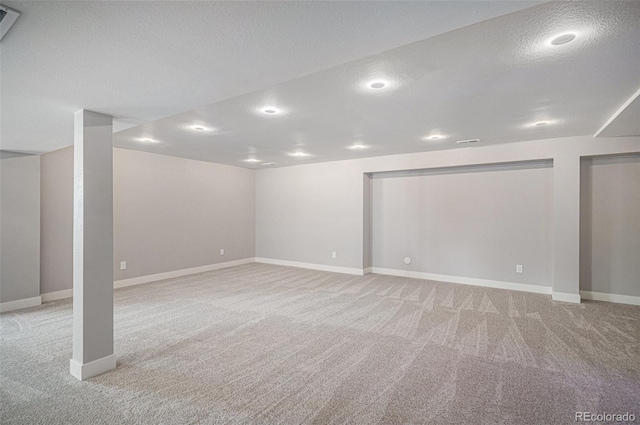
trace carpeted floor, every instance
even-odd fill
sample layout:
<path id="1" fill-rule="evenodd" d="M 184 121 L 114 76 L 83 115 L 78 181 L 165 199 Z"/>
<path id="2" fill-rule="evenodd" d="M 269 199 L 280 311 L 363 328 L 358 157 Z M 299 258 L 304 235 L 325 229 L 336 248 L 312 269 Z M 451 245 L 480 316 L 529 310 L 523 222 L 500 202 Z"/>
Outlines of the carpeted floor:
<path id="1" fill-rule="evenodd" d="M 0 408 L 2 424 L 304 424 L 418 424 L 573 424 L 576 411 L 640 414 L 640 307 L 593 302 L 576 305 L 552 302 L 548 296 L 378 275 L 353 276 L 268 265 L 252 264 L 117 290 L 115 294 L 115 332 L 118 369 L 81 383 L 68 374 L 72 332 L 71 299 L 1 315 L 1 355 Z"/>

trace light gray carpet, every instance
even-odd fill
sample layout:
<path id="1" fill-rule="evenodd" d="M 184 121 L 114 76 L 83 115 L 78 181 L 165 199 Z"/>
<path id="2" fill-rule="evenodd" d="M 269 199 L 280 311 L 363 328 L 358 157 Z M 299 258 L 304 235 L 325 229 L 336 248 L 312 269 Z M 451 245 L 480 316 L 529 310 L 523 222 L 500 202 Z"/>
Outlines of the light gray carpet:
<path id="1" fill-rule="evenodd" d="M 1 316 L 1 424 L 184 424 L 207 423 L 288 424 L 390 424 L 413 423 L 446 424 L 574 424 L 574 411 L 640 413 L 640 307 L 593 302 L 576 305 L 552 302 L 547 296 L 377 275 L 353 276 L 266 265 L 253 264 L 122 289 L 115 292 L 115 332 L 118 369 L 81 383 L 68 374 L 72 332 L 71 300 L 64 300 Z"/>

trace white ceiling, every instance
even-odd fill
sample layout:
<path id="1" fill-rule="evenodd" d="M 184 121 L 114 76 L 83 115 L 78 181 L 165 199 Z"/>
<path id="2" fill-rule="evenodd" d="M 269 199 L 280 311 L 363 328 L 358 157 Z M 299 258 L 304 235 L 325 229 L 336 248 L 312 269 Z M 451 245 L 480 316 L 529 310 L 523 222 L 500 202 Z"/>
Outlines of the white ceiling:
<path id="1" fill-rule="evenodd" d="M 481 145 L 595 133 L 640 86 L 640 2 L 562 2 L 537 5 L 523 2 L 279 3 L 56 3 L 30 3 L 7 4 L 25 13 L 2 42 L 2 149 L 43 152 L 72 144 L 72 111 L 84 108 L 115 115 L 120 129 L 128 122 L 141 125 L 114 133 L 115 146 L 261 169 L 261 164 L 244 162 L 248 157 L 284 165 L 457 147 L 455 140 L 480 137 Z M 545 44 L 550 36 L 574 30 L 579 36 L 570 44 L 552 47 Z M 384 77 L 390 83 L 386 89 L 367 90 L 365 82 Z M 267 115 L 258 110 L 267 105 L 283 109 L 281 114 Z M 426 142 L 422 137 L 438 133 L 448 137 Z M 27 24 L 43 29 L 48 37 L 24 28 Z M 195 123 L 214 129 L 200 132 L 189 128 Z M 308 153 L 308 158 L 287 155 L 297 151 Z M 366 145 L 367 149 L 349 150 L 354 143 Z M 152 145 L 138 141 L 144 137 L 158 141 Z M 545 126 L 529 125 L 542 120 L 550 122 Z"/>
<path id="2" fill-rule="evenodd" d="M 1 149 L 36 152 L 50 151 L 73 144 L 73 112 L 83 108 L 113 115 L 116 119 L 116 130 L 164 117 L 261 89 L 311 73 L 531 6 L 541 1 L 355 2 L 186 2 L 10 1 L 5 4 L 23 13 L 1 43 Z"/>

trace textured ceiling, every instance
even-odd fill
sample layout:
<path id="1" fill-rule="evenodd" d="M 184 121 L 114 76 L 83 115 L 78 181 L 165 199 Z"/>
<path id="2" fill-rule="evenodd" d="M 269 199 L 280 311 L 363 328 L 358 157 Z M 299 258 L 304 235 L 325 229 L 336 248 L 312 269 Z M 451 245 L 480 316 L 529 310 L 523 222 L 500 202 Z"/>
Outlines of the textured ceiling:
<path id="1" fill-rule="evenodd" d="M 73 144 L 73 111 L 83 108 L 116 116 L 115 146 L 259 169 L 267 162 L 277 162 L 277 166 L 379 155 L 456 148 L 455 140 L 481 138 L 481 145 L 595 133 L 640 86 L 640 1 L 596 2 L 482 2 L 121 2 L 32 2 L 8 4 L 24 14 L 1 43 L 2 150 L 44 152 Z M 608 129 L 622 135 L 638 123 L 636 101 Z M 549 46 L 549 38 L 567 31 L 576 32 L 576 40 L 562 46 Z M 387 87 L 377 90 L 367 88 L 367 81 L 386 79 Z M 260 110 L 270 105 L 281 110 L 279 114 L 267 115 Z M 424 140 L 429 135 L 444 135 L 440 140 Z M 203 125 L 206 131 L 193 131 L 192 125 Z M 366 147 L 359 150 L 348 149 L 356 143 Z M 141 138 L 153 139 L 156 143 L 141 143 Z M 298 151 L 309 156 L 290 156 Z M 548 125 L 531 125 L 544 120 Z"/>
<path id="2" fill-rule="evenodd" d="M 481 145 L 569 136 L 594 134 L 640 85 L 640 2 L 560 2 L 545 4 L 479 23 L 233 98 L 117 133 L 113 141 L 117 146 L 260 169 L 263 162 L 276 162 L 279 166 L 368 156 L 456 148 L 456 140 L 481 138 Z M 578 35 L 572 43 L 556 46 L 548 45 L 549 38 L 571 30 Z M 388 87 L 377 91 L 367 88 L 366 81 L 387 79 Z M 267 115 L 259 110 L 267 105 L 282 109 L 281 114 Z M 194 131 L 189 127 L 195 124 L 207 127 L 213 131 Z M 437 140 L 423 140 L 429 135 L 447 136 Z M 152 138 L 156 144 L 141 143 L 139 138 Z M 350 150 L 354 144 L 367 145 L 366 149 Z M 290 156 L 297 152 L 307 153 L 304 157 Z M 245 162 L 251 158 L 262 162 Z M 548 125 L 533 125 L 542 121 Z"/>
<path id="3" fill-rule="evenodd" d="M 114 115 L 118 130 L 272 86 L 302 76 L 534 5 L 541 1 L 318 2 L 96 2 L 12 1 L 5 3 L 23 13 L 2 41 L 0 66 L 1 146 L 6 150 L 44 152 L 70 145 L 73 140 L 73 111 L 83 108 Z M 195 156 L 185 151 L 183 156 Z"/>

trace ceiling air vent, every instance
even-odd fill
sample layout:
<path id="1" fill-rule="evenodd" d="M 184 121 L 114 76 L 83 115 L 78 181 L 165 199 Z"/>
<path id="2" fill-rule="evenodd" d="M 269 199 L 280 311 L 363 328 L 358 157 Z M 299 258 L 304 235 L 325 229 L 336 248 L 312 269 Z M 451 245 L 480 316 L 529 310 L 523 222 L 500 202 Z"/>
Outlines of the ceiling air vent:
<path id="1" fill-rule="evenodd" d="M 455 143 L 459 144 L 474 144 L 479 142 L 479 139 L 470 139 L 468 140 L 460 140 Z"/>
<path id="2" fill-rule="evenodd" d="M 1 40 L 20 15 L 20 12 L 0 4 L 0 40 Z"/>

